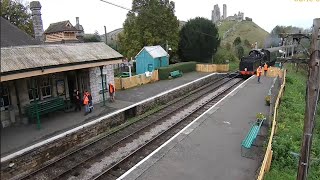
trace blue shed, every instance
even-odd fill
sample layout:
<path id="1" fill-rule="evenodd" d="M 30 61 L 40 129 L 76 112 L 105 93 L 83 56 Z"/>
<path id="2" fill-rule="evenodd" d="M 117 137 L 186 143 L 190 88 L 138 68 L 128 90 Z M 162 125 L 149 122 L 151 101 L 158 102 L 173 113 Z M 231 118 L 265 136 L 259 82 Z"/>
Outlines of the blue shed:
<path id="1" fill-rule="evenodd" d="M 136 73 L 138 74 L 142 74 L 148 71 L 151 72 L 155 70 L 156 68 L 160 67 L 164 67 L 169 66 L 169 56 L 167 52 L 159 45 L 157 46 L 147 46 L 142 49 L 136 56 Z"/>

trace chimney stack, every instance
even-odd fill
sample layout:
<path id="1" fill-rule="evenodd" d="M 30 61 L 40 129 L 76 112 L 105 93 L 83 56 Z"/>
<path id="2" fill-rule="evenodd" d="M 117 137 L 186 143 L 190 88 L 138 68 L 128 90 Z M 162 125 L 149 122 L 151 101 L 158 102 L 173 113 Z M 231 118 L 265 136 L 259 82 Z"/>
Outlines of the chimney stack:
<path id="1" fill-rule="evenodd" d="M 76 17 L 76 25 L 79 25 L 79 17 Z"/>
<path id="2" fill-rule="evenodd" d="M 32 1 L 30 4 L 30 9 L 32 12 L 32 17 L 34 29 L 35 39 L 40 41 L 43 42 L 43 34 L 44 30 L 43 29 L 43 25 L 41 15 L 41 5 L 39 1 Z"/>

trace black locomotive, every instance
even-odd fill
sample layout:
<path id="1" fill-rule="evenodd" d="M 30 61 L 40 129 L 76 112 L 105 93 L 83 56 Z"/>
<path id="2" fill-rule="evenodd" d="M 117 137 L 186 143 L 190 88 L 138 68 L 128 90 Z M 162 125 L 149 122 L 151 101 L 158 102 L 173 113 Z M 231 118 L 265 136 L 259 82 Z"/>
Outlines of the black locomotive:
<path id="1" fill-rule="evenodd" d="M 250 76 L 255 74 L 257 69 L 260 65 L 262 68 L 265 63 L 269 66 L 273 66 L 275 63 L 278 56 L 280 55 L 279 50 L 281 48 L 270 48 L 268 49 L 255 49 L 250 51 L 248 56 L 246 57 L 241 58 L 239 66 L 239 71 L 241 75 L 245 77 Z"/>

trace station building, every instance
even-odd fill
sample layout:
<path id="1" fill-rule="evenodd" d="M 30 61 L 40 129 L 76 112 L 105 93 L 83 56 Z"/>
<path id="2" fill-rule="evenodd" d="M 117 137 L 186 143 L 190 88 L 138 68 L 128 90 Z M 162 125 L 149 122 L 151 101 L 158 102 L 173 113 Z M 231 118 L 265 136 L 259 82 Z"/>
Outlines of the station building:
<path id="1" fill-rule="evenodd" d="M 107 91 L 106 87 L 109 82 L 114 83 L 114 77 L 113 66 L 122 62 L 123 56 L 119 53 L 103 43 L 78 43 L 56 44 L 44 44 L 28 35 L 13 25 L 5 19 L 1 18 L 1 71 L 0 94 L 1 126 L 7 127 L 13 124 L 24 122 L 28 122 L 25 111 L 25 107 L 34 101 L 50 101 L 51 98 L 62 98 L 67 102 L 71 102 L 74 89 L 78 89 L 82 92 L 88 90 L 92 95 L 94 104 L 102 101 L 102 93 Z M 105 93 L 107 98 L 108 94 Z"/>

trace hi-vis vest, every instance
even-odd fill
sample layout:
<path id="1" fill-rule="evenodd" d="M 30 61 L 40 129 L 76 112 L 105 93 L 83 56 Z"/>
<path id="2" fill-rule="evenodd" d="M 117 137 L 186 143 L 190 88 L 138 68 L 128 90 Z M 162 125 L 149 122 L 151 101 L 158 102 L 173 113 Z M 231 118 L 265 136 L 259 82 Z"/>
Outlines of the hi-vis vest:
<path id="1" fill-rule="evenodd" d="M 261 76 L 262 70 L 263 69 L 259 68 L 257 70 L 257 76 Z"/>

